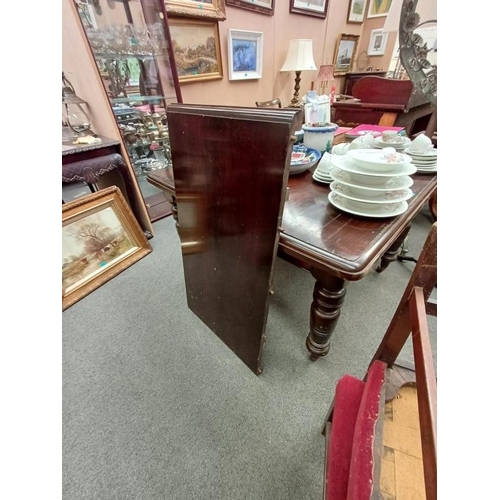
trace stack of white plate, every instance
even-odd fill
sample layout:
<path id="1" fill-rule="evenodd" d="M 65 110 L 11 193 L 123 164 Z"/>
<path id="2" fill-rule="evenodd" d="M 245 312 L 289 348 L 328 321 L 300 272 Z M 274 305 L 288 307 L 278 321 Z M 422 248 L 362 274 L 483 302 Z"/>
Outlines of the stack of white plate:
<path id="1" fill-rule="evenodd" d="M 422 173 L 437 173 L 437 148 L 432 148 L 425 153 L 418 153 L 412 152 L 411 147 L 405 148 L 404 153 L 409 155 L 412 159 L 412 163 L 417 167 L 417 172 Z"/>
<path id="2" fill-rule="evenodd" d="M 328 174 L 323 173 L 319 171 L 317 169 L 313 172 L 312 176 L 315 181 L 325 184 L 330 184 L 332 181 L 332 177 Z"/>
<path id="3" fill-rule="evenodd" d="M 405 212 L 408 208 L 407 200 L 414 195 L 410 188 L 413 184 L 413 180 L 410 176 L 418 170 L 411 162 L 411 158 L 403 153 L 394 153 L 394 150 L 359 149 L 357 150 L 349 150 L 346 155 L 332 155 L 331 161 L 332 167 L 330 174 L 333 180 L 330 185 L 329 200 L 336 208 L 355 215 L 380 218 L 397 216 Z"/>

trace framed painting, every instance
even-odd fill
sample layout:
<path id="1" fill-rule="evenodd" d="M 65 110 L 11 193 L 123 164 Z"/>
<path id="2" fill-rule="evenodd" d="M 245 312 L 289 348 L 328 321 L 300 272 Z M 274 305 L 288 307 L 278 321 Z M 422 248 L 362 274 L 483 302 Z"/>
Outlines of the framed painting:
<path id="1" fill-rule="evenodd" d="M 383 17 L 387 16 L 391 6 L 393 0 L 370 0 L 367 14 L 367 18 Z"/>
<path id="2" fill-rule="evenodd" d="M 337 43 L 336 49 L 333 61 L 334 69 L 334 75 L 342 75 L 348 73 L 352 69 L 360 36 L 359 35 L 345 34 L 341 34 Z"/>
<path id="3" fill-rule="evenodd" d="M 373 30 L 372 30 L 368 48 L 367 53 L 368 56 L 379 56 L 384 55 L 387 43 L 388 37 L 389 32 L 383 32 L 382 28 Z"/>
<path id="4" fill-rule="evenodd" d="M 328 6 L 328 0 L 290 0 L 290 12 L 300 14 L 312 16 L 322 18 L 326 18 Z"/>
<path id="5" fill-rule="evenodd" d="M 180 83 L 187 82 L 219 79 L 223 77 L 218 21 L 209 21 L 186 18 L 168 18 L 177 70 Z"/>
<path id="6" fill-rule="evenodd" d="M 257 32 L 228 29 L 228 64 L 229 80 L 245 80 L 262 78 L 263 42 L 263 32 Z"/>
<path id="7" fill-rule="evenodd" d="M 110 187 L 62 205 L 62 310 L 66 309 L 90 293 L 151 252 L 152 248 L 149 243 L 119 188 L 115 186 Z"/>
<path id="8" fill-rule="evenodd" d="M 274 15 L 274 6 L 275 0 L 226 0 L 226 5 L 229 6 L 241 8 L 246 9 L 263 14 L 270 15 Z"/>
<path id="9" fill-rule="evenodd" d="M 201 18 L 207 18 L 221 20 L 226 20 L 226 13 L 224 0 L 165 0 L 166 9 L 170 20 L 170 16 L 176 16 L 174 15 Z"/>
<path id="10" fill-rule="evenodd" d="M 350 0 L 347 19 L 347 23 L 358 24 L 363 23 L 367 4 L 368 0 Z"/>

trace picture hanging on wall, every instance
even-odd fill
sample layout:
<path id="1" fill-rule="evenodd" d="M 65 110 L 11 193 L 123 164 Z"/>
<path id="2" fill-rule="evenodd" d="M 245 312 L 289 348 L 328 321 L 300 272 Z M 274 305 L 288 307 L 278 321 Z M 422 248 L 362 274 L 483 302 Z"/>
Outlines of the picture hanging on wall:
<path id="1" fill-rule="evenodd" d="M 328 0 L 290 0 L 290 12 L 300 14 L 323 18 L 326 18 L 328 6 Z"/>
<path id="2" fill-rule="evenodd" d="M 228 64 L 229 80 L 246 80 L 262 78 L 263 39 L 263 32 L 256 32 L 230 29 L 228 32 Z"/>
<path id="3" fill-rule="evenodd" d="M 334 67 L 334 75 L 344 75 L 352 69 L 360 35 L 342 34 L 341 35 L 338 41 L 333 61 Z"/>
<path id="4" fill-rule="evenodd" d="M 222 20 L 226 20 L 226 13 L 224 0 L 165 0 L 166 11 L 167 11 L 169 17 L 175 15 L 202 18 L 208 18 Z"/>
<path id="5" fill-rule="evenodd" d="M 209 21 L 186 18 L 169 18 L 169 23 L 177 70 L 180 83 L 186 82 L 219 79 L 223 78 L 218 21 Z"/>
<path id="6" fill-rule="evenodd" d="M 367 4 L 368 0 L 350 0 L 350 2 L 347 19 L 347 23 L 358 24 L 363 23 Z"/>
<path id="7" fill-rule="evenodd" d="M 381 29 L 375 29 L 377 30 L 372 30 L 367 55 L 372 56 L 379 56 L 384 55 L 387 43 L 388 37 L 388 32 L 385 32 Z"/>
<path id="8" fill-rule="evenodd" d="M 392 2 L 392 0 L 371 0 L 368 8 L 367 17 L 368 18 L 384 17 L 388 15 Z"/>
<path id="9" fill-rule="evenodd" d="M 263 14 L 270 15 L 274 15 L 274 6 L 275 0 L 226 0 L 226 5 L 250 10 Z"/>

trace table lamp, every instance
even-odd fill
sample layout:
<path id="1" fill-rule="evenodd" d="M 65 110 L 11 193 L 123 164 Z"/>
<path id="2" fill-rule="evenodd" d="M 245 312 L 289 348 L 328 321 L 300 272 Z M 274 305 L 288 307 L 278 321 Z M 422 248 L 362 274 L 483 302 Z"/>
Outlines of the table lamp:
<path id="1" fill-rule="evenodd" d="M 295 79 L 295 84 L 293 97 L 288 107 L 300 107 L 301 105 L 299 98 L 300 83 L 302 71 L 311 70 L 316 70 L 317 68 L 314 61 L 311 39 L 295 39 L 290 41 L 287 56 L 282 68 L 281 67 L 281 72 L 288 71 L 294 71 L 296 76 Z"/>

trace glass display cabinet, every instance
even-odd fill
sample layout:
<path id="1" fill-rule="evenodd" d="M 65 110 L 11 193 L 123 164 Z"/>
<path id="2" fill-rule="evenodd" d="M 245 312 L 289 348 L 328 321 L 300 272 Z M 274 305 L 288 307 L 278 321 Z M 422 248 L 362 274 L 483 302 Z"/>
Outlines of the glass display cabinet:
<path id="1" fill-rule="evenodd" d="M 171 213 L 171 208 L 162 191 L 147 182 L 146 177 L 150 171 L 171 167 L 169 135 L 165 110 L 169 104 L 183 102 L 175 63 L 165 6 L 163 0 L 118 0 L 111 2 L 91 0 L 74 0 L 79 16 L 116 120 L 121 133 L 151 219 L 155 221 Z"/>

